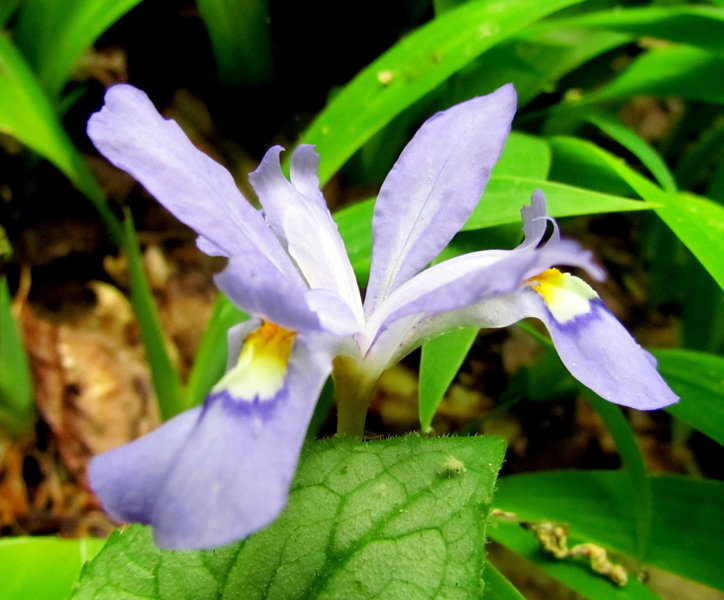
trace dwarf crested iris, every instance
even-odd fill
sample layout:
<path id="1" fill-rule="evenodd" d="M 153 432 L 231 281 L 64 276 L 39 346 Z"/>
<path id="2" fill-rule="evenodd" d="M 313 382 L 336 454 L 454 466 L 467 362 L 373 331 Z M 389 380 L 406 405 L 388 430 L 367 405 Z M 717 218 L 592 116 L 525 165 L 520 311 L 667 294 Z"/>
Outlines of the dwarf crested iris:
<path id="1" fill-rule="evenodd" d="M 361 435 L 372 389 L 381 373 L 424 341 L 461 326 L 502 327 L 531 316 L 544 322 L 561 358 L 574 377 L 609 401 L 645 410 L 667 406 L 678 400 L 657 372 L 653 358 L 635 342 L 585 281 L 557 269 L 557 264 L 581 268 L 596 280 L 604 276 L 588 251 L 561 237 L 539 191 L 522 211 L 524 240 L 516 249 L 471 252 L 425 268 L 461 228 L 480 199 L 509 132 L 517 101 L 511 84 L 438 113 L 422 125 L 385 179 L 375 206 L 373 222 L 374 240 L 370 277 L 363 303 L 345 248 L 318 186 L 318 156 L 310 145 L 299 146 L 292 154 L 289 180 L 282 174 L 279 146 L 271 148 L 249 178 L 263 209 L 257 210 L 241 195 L 228 171 L 194 147 L 175 122 L 162 118 L 144 93 L 126 84 L 109 88 L 103 109 L 89 119 L 88 134 L 103 155 L 133 176 L 168 209 L 198 233 L 198 247 L 207 254 L 228 257 L 228 264 L 215 281 L 236 305 L 253 317 L 229 331 L 229 369 L 201 405 L 177 416 L 141 439 L 94 458 L 89 469 L 90 483 L 108 513 L 118 520 L 152 524 L 159 547 L 207 548 L 240 539 L 272 522 L 284 507 L 308 424 L 325 380 L 332 374 L 337 394 L 339 434 Z"/>

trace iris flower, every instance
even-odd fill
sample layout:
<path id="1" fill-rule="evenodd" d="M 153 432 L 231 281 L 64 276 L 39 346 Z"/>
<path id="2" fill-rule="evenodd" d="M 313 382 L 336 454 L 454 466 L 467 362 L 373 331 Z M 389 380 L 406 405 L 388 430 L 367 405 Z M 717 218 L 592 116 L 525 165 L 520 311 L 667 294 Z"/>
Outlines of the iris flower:
<path id="1" fill-rule="evenodd" d="M 337 394 L 339 434 L 361 435 L 372 389 L 381 373 L 424 341 L 449 330 L 462 326 L 503 327 L 530 316 L 540 319 L 548 329 L 559 355 L 573 376 L 607 400 L 640 409 L 657 409 L 678 400 L 657 372 L 654 359 L 635 342 L 585 281 L 556 269 L 557 264 L 581 268 L 596 280 L 604 276 L 587 251 L 560 236 L 539 192 L 522 211 L 524 240 L 516 249 L 471 252 L 425 268 L 461 228 L 480 199 L 509 132 L 516 105 L 515 92 L 511 84 L 438 113 L 422 125 L 385 179 L 374 208 L 374 242 L 369 282 L 363 303 L 345 248 L 318 186 L 318 156 L 311 145 L 298 146 L 292 155 L 289 180 L 281 171 L 279 146 L 270 149 L 250 179 L 262 208 L 258 210 L 241 195 L 228 171 L 192 145 L 175 121 L 163 119 L 143 92 L 125 84 L 108 89 L 104 107 L 89 120 L 88 134 L 103 155 L 133 176 L 169 210 L 198 233 L 198 246 L 204 253 L 228 257 L 228 265 L 214 280 L 233 302 L 252 317 L 229 332 L 229 369 L 200 406 L 182 413 L 144 437 L 92 459 L 89 480 L 108 514 L 121 521 L 152 524 L 160 548 L 209 548 L 242 538 L 272 522 L 284 507 L 310 418 L 325 380 L 332 374 Z"/>

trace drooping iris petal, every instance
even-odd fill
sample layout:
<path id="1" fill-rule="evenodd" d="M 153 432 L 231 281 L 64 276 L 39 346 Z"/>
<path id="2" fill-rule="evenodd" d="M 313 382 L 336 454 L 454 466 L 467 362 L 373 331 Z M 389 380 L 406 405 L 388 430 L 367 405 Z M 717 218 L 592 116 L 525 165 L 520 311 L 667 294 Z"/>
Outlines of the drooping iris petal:
<path id="1" fill-rule="evenodd" d="M 285 505 L 307 427 L 322 386 L 330 371 L 331 361 L 326 347 L 300 335 L 295 340 L 284 376 L 279 378 L 273 374 L 279 363 L 256 347 L 244 354 L 251 335 L 274 336 L 273 325 L 270 333 L 260 328 L 246 338 L 238 364 L 208 398 L 204 406 L 185 413 L 139 440 L 93 459 L 90 475 L 91 485 L 111 514 L 120 520 L 147 523 L 153 526 L 157 545 L 166 548 L 210 548 L 242 538 L 265 526 L 276 518 Z M 233 390 L 255 391 L 256 397 L 236 398 Z M 286 342 L 277 338 L 272 343 L 282 348 Z"/>
<path id="2" fill-rule="evenodd" d="M 144 92 L 124 84 L 111 87 L 106 93 L 104 107 L 89 118 L 88 135 L 102 154 L 116 166 L 126 171 L 134 177 L 172 213 L 202 236 L 200 245 L 206 253 L 229 256 L 244 252 L 250 259 L 259 253 L 277 269 L 288 276 L 295 276 L 294 266 L 257 210 L 246 201 L 237 188 L 231 174 L 223 167 L 196 148 L 173 120 L 163 119 Z"/>
<path id="3" fill-rule="evenodd" d="M 464 102 L 434 116 L 424 123 L 404 150 L 385 180 L 375 205 L 373 222 L 374 240 L 370 277 L 365 304 L 365 311 L 368 316 L 386 296 L 430 262 L 460 229 L 480 199 L 492 169 L 500 154 L 509 131 L 516 106 L 516 95 L 512 85 L 506 85 L 491 94 Z"/>
<path id="4" fill-rule="evenodd" d="M 197 407 L 180 414 L 152 432 L 121 447 L 109 451 L 95 457 L 91 461 L 88 470 L 89 481 L 93 490 L 102 502 L 104 510 L 117 521 L 151 524 L 153 512 L 165 482 L 166 475 L 174 463 L 180 450 L 186 443 L 191 432 L 198 422 L 203 408 Z"/>
<path id="5" fill-rule="evenodd" d="M 279 156 L 282 148 L 276 145 L 268 151 L 256 171 L 250 174 L 249 178 L 263 207 L 266 220 L 284 245 L 311 288 L 322 288 L 337 293 L 349 307 L 357 322 L 357 330 L 361 329 L 363 320 L 361 298 L 355 277 L 344 244 L 320 191 L 317 172 L 320 159 L 312 146 L 302 145 L 295 150 L 291 162 L 291 182 L 284 177 L 280 164 Z"/>

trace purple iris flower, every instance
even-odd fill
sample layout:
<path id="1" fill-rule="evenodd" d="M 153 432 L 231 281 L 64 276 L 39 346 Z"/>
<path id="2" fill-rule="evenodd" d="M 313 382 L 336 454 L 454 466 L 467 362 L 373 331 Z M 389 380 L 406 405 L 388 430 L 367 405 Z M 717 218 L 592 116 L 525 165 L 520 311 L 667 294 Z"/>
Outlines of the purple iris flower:
<path id="1" fill-rule="evenodd" d="M 641 409 L 655 409 L 678 400 L 657 372 L 654 359 L 635 342 L 584 281 L 554 268 L 555 264 L 579 267 L 598 280 L 604 273 L 574 241 L 562 240 L 539 192 L 522 211 L 525 240 L 516 249 L 473 252 L 425 268 L 460 230 L 479 200 L 508 135 L 517 102 L 512 84 L 439 113 L 423 124 L 387 176 L 376 203 L 373 222 L 374 240 L 369 286 L 363 303 L 345 248 L 318 186 L 318 156 L 310 145 L 299 146 L 292 155 L 289 180 L 280 167 L 280 146 L 270 149 L 250 179 L 263 210 L 257 210 L 241 195 L 228 171 L 194 147 L 176 123 L 162 118 L 144 93 L 126 84 L 108 89 L 104 108 L 89 119 L 88 135 L 110 162 L 130 173 L 167 208 L 199 234 L 198 245 L 205 253 L 228 257 L 228 265 L 216 278 L 217 285 L 252 319 L 231 329 L 229 336 L 229 369 L 201 406 L 180 414 L 143 438 L 94 458 L 89 469 L 90 483 L 108 513 L 118 520 L 152 524 L 158 546 L 173 548 L 208 548 L 240 539 L 269 524 L 284 507 L 308 424 L 323 384 L 331 373 L 336 383 L 339 433 L 361 435 L 373 386 L 382 372 L 427 339 L 461 326 L 502 327 L 531 316 L 544 322 L 564 363 L 575 377 L 607 400 Z"/>

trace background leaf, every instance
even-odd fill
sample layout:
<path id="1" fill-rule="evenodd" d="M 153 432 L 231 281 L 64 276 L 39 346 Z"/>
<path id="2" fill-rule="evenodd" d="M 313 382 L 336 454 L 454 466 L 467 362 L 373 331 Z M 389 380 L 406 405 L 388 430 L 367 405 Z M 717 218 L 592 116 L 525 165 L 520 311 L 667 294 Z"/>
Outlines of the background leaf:
<path id="1" fill-rule="evenodd" d="M 40 82 L 53 100 L 57 98 L 81 56 L 108 27 L 142 0 L 64 0 L 60 2 L 53 0 L 23 0 L 13 34 L 15 42 L 37 75 Z"/>
<path id="2" fill-rule="evenodd" d="M 84 563 L 92 558 L 103 546 L 106 540 L 97 538 L 86 538 L 73 540 L 45 537 L 24 537 L 20 538 L 0 538 L 0 580 L 2 584 L 1 597 L 5 600 L 64 600 L 68 597 Z"/>
<path id="3" fill-rule="evenodd" d="M 237 544 L 202 552 L 161 552 L 152 545 L 149 529 L 139 526 L 114 534 L 98 557 L 85 568 L 74 600 L 130 597 L 146 599 L 212 598 L 253 600 L 257 598 L 385 598 L 401 600 L 447 598 L 465 600 L 481 595 L 486 515 L 505 446 L 501 439 L 490 437 L 424 439 L 409 437 L 364 443 L 344 438 L 310 443 L 305 449 L 287 509 L 271 526 Z"/>
<path id="4" fill-rule="evenodd" d="M 35 405 L 27 355 L 18 327 L 12 312 L 12 301 L 5 276 L 0 274 L 0 429 L 17 437 L 28 432 L 33 426 L 35 419 Z"/>
<path id="5" fill-rule="evenodd" d="M 315 144 L 321 157 L 320 180 L 324 183 L 342 166 L 353 153 L 394 117 L 483 52 L 527 25 L 555 11 L 577 2 L 579 0 L 553 0 L 543 3 L 532 0 L 482 0 L 468 3 L 445 14 L 413 32 L 367 67 L 336 96 L 315 120 L 299 142 Z"/>
<path id="6" fill-rule="evenodd" d="M 635 555 L 635 526 L 626 474 L 618 471 L 563 471 L 518 475 L 500 478 L 495 507 L 517 513 L 523 520 L 549 520 L 568 524 L 578 540 L 592 541 L 621 553 Z M 647 563 L 720 590 L 724 590 L 724 574 L 716 560 L 711 560 L 711 553 L 724 535 L 724 522 L 721 518 L 721 508 L 724 504 L 724 482 L 679 476 L 651 476 L 654 510 Z M 491 528 L 488 535 L 504 544 L 506 540 L 498 537 L 498 530 Z"/>

